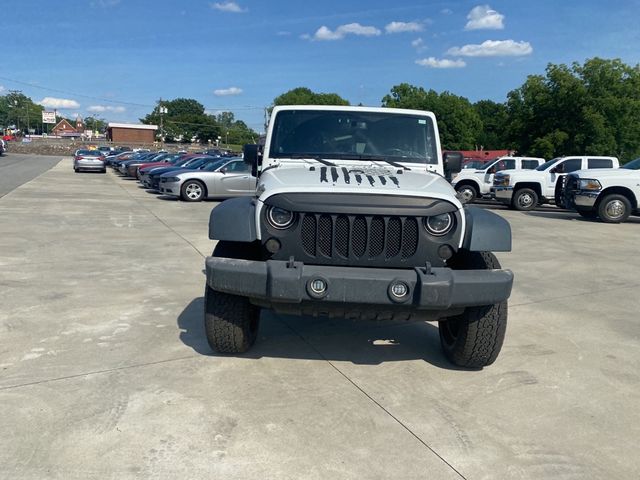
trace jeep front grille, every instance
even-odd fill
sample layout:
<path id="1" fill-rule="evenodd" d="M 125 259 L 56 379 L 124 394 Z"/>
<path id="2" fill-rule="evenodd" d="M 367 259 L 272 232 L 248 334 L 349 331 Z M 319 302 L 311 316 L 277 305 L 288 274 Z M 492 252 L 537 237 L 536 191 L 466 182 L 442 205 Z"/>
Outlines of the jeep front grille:
<path id="1" fill-rule="evenodd" d="M 352 258 L 357 259 L 383 257 L 387 260 L 398 259 L 407 259 L 413 256 L 418 249 L 419 229 L 419 220 L 413 217 L 346 215 L 338 215 L 303 213 L 301 217 L 301 244 L 305 253 L 312 257 L 322 256 L 332 258 L 334 255 L 345 259 Z"/>

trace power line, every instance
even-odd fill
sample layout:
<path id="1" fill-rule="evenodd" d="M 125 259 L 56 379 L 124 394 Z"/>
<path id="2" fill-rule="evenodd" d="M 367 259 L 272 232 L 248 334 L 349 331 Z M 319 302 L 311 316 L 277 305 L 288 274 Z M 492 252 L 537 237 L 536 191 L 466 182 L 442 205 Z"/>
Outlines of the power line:
<path id="1" fill-rule="evenodd" d="M 0 76 L 0 80 L 11 82 L 33 88 L 76 97 L 85 98 L 98 101 L 146 108 L 154 109 L 158 104 L 151 105 L 125 101 L 110 99 L 102 97 L 88 95 L 52 88 L 30 83 L 2 76 Z M 245 106 L 227 107 L 223 106 L 209 107 L 205 107 L 205 110 L 235 111 L 248 110 L 261 110 L 265 107 L 261 106 L 243 105 Z"/>

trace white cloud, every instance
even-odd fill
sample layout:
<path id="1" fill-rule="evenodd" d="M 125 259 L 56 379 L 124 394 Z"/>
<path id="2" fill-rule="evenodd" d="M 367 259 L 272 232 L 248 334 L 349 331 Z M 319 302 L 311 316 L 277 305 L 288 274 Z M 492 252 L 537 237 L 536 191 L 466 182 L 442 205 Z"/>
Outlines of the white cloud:
<path id="1" fill-rule="evenodd" d="M 488 40 L 480 44 L 470 44 L 459 47 L 451 47 L 446 53 L 451 56 L 483 57 L 500 56 L 522 56 L 531 54 L 534 50 L 529 42 L 517 42 L 513 40 L 506 40 L 500 41 Z"/>
<path id="2" fill-rule="evenodd" d="M 228 1 L 224 2 L 218 2 L 210 4 L 211 8 L 224 12 L 233 13 L 244 13 L 248 11 L 248 9 L 242 7 L 237 3 L 233 1 Z"/>
<path id="3" fill-rule="evenodd" d="M 504 28 L 504 23 L 503 23 L 505 16 L 492 9 L 489 5 L 481 5 L 473 8 L 467 16 L 468 21 L 465 27 L 465 30 L 469 30 L 488 29 L 499 30 Z"/>
<path id="4" fill-rule="evenodd" d="M 463 68 L 467 65 L 463 60 L 437 59 L 434 57 L 430 57 L 414 61 L 418 65 L 430 68 L 446 69 L 451 68 Z"/>
<path id="5" fill-rule="evenodd" d="M 0 92 L 3 92 L 5 89 L 5 87 L 1 85 L 0 86 Z"/>
<path id="6" fill-rule="evenodd" d="M 291 32 L 289 31 L 279 31 L 275 34 L 278 36 L 290 36 L 291 34 Z"/>
<path id="7" fill-rule="evenodd" d="M 344 38 L 348 35 L 367 36 L 367 37 L 380 35 L 381 31 L 375 27 L 371 26 L 364 26 L 358 23 L 351 23 L 337 27 L 335 31 L 330 30 L 327 26 L 321 26 L 312 37 L 307 35 L 301 38 L 323 41 L 340 40 Z"/>
<path id="8" fill-rule="evenodd" d="M 232 96 L 239 95 L 243 93 L 243 89 L 236 87 L 232 87 L 228 88 L 222 89 L 217 89 L 213 92 L 215 96 Z"/>
<path id="9" fill-rule="evenodd" d="M 50 97 L 46 97 L 38 103 L 46 108 L 61 109 L 72 109 L 79 108 L 80 104 L 76 101 L 71 99 L 66 99 Z"/>
<path id="10" fill-rule="evenodd" d="M 385 31 L 390 34 L 394 33 L 415 32 L 422 31 L 424 27 L 421 23 L 415 22 L 405 22 L 393 21 L 385 26 Z"/>
<path id="11" fill-rule="evenodd" d="M 443 15 L 449 15 L 453 14 L 453 12 L 452 10 L 448 8 L 445 8 L 440 11 L 440 13 Z"/>
<path id="12" fill-rule="evenodd" d="M 119 113 L 124 113 L 126 110 L 126 108 L 122 106 L 108 106 L 96 105 L 92 105 L 87 108 L 87 111 L 95 113 L 102 113 L 106 112 Z"/>

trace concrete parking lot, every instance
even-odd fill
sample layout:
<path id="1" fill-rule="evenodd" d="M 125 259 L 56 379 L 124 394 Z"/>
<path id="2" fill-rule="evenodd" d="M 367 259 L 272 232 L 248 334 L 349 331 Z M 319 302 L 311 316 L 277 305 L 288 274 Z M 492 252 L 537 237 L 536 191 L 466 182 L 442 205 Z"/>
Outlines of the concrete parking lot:
<path id="1" fill-rule="evenodd" d="M 586 221 L 551 207 L 525 214 L 487 205 L 512 223 L 515 250 L 498 258 L 516 274 L 505 347 L 495 364 L 481 371 L 462 371 L 449 366 L 441 353 L 434 324 L 356 322 L 263 314 L 259 341 L 249 354 L 229 357 L 213 354 L 206 345 L 202 323 L 203 265 L 214 244 L 207 237 L 208 216 L 215 202 L 192 204 L 159 197 L 140 188 L 136 182 L 112 174 L 74 174 L 68 157 L 41 175 L 0 198 L 0 477 L 16 479 L 196 478 L 257 479 L 540 479 L 639 479 L 640 460 L 636 452 L 640 431 L 639 218 L 618 226 Z"/>

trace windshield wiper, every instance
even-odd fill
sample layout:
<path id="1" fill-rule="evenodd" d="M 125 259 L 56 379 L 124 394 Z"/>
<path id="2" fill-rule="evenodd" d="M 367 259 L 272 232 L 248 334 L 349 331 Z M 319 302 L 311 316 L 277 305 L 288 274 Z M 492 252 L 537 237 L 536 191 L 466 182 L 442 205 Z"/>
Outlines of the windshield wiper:
<path id="1" fill-rule="evenodd" d="M 324 159 L 319 155 L 287 155 L 287 158 L 296 159 L 311 159 L 316 161 L 324 165 L 332 167 L 336 167 L 337 165 L 332 162 L 329 161 Z"/>
<path id="2" fill-rule="evenodd" d="M 384 157 L 373 156 L 369 155 L 345 155 L 343 154 L 339 157 L 342 159 L 351 159 L 367 161 L 381 161 L 386 163 L 394 167 L 409 171 L 411 170 L 410 168 L 405 166 L 401 164 L 388 159 Z"/>

